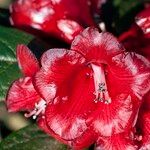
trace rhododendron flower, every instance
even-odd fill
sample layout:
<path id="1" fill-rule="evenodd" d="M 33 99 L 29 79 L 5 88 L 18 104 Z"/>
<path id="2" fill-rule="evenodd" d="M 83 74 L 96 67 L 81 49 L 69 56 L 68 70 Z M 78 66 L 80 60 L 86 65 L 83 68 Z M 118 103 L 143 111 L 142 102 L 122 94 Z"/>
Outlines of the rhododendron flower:
<path id="1" fill-rule="evenodd" d="M 149 33 L 150 27 L 150 7 L 148 7 L 148 8 L 144 10 L 136 16 L 136 21 L 137 25 L 135 24 L 133 24 L 129 30 L 125 32 L 119 37 L 119 41 L 122 42 L 125 47 L 128 51 L 134 51 L 145 56 L 146 57 L 150 60 L 150 42 L 149 44 L 150 38 L 150 31 Z"/>
<path id="2" fill-rule="evenodd" d="M 26 114 L 25 117 L 35 116 L 34 118 L 38 116 L 37 124 L 46 132 L 53 136 L 57 139 L 75 148 L 81 148 L 88 147 L 91 143 L 96 143 L 96 150 L 111 150 L 136 150 L 137 146 L 134 142 L 134 128 L 142 101 L 142 97 L 146 94 L 150 87 L 150 63 L 142 56 L 135 53 L 125 52 L 124 48 L 119 43 L 115 37 L 109 33 L 99 33 L 97 29 L 93 28 L 88 28 L 75 38 L 71 46 L 71 50 L 61 49 L 51 49 L 44 53 L 41 59 L 41 67 L 32 78 L 34 88 L 41 98 L 39 101 L 34 100 L 30 100 L 35 103 L 35 107 Z M 13 90 L 16 84 L 14 82 L 8 93 L 7 104 L 9 110 L 14 103 L 20 103 L 26 101 L 21 99 L 19 101 L 14 98 L 12 99 L 14 91 Z M 22 92 L 29 94 L 26 90 L 23 85 L 19 86 L 26 91 Z M 15 92 L 16 97 L 21 96 Z"/>
<path id="3" fill-rule="evenodd" d="M 21 78 L 15 81 L 14 82 L 11 87 L 8 94 L 7 99 L 7 106 L 9 111 L 12 112 L 16 112 L 22 110 L 28 110 L 28 111 L 33 109 L 35 105 L 35 103 L 39 101 L 40 100 L 40 96 L 37 93 L 33 85 L 33 77 L 38 70 L 40 69 L 39 64 L 37 60 L 31 52 L 27 47 L 23 45 L 19 45 L 17 48 L 16 53 L 17 51 L 17 58 L 19 66 L 24 76 L 24 77 Z"/>
<path id="4" fill-rule="evenodd" d="M 12 25 L 13 25 L 20 28 L 26 29 L 30 27 L 31 28 L 36 29 L 41 31 L 47 35 L 54 36 L 60 39 L 62 39 L 69 43 L 70 43 L 77 34 L 85 27 L 94 25 L 94 23 L 91 12 L 91 9 L 90 4 L 91 6 L 90 0 L 16 0 L 10 7 L 11 16 L 10 20 Z"/>
<path id="5" fill-rule="evenodd" d="M 142 54 L 150 60 L 150 42 L 149 44 L 150 38 L 150 7 L 149 7 L 145 9 L 136 16 L 136 21 L 137 25 L 133 25 L 130 29 L 119 37 L 119 39 L 129 51 L 135 51 Z M 149 124 L 150 118 L 150 92 L 148 92 L 148 93 L 143 99 L 143 103 L 140 109 L 137 124 L 137 131 L 140 137 L 141 137 L 139 140 L 141 146 L 140 150 L 146 150 L 150 149 L 150 122 Z"/>
<path id="6" fill-rule="evenodd" d="M 144 33 L 144 34 L 150 38 L 150 6 L 144 10 L 137 15 L 136 18 L 136 23 L 140 26 Z"/>

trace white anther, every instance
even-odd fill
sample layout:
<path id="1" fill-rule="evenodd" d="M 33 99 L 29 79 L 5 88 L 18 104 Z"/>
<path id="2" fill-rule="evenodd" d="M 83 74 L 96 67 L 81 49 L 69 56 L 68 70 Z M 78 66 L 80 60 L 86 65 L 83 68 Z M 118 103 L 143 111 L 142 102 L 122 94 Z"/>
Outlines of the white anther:
<path id="1" fill-rule="evenodd" d="M 30 111 L 32 112 L 27 113 L 26 112 L 24 116 L 28 118 L 32 116 L 34 116 L 31 118 L 36 119 L 38 115 L 42 113 L 43 114 L 44 114 L 46 106 L 46 101 L 42 99 L 42 100 L 39 101 L 39 103 L 35 103 L 35 107 L 34 110 Z"/>
<path id="2" fill-rule="evenodd" d="M 105 76 L 105 74 L 104 69 L 102 65 L 100 65 L 98 66 L 93 64 L 91 65 L 94 73 L 93 76 L 94 78 L 95 92 L 93 93 L 96 97 L 94 101 L 96 104 L 98 101 L 103 102 L 106 104 L 110 104 L 111 103 L 111 99 L 108 92 L 107 87 Z"/>

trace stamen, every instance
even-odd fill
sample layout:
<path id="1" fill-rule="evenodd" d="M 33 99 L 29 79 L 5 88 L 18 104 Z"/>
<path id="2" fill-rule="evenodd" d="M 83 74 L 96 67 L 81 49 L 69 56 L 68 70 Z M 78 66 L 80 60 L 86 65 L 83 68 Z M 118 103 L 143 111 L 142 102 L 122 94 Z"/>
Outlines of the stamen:
<path id="1" fill-rule="evenodd" d="M 35 107 L 31 112 L 27 113 L 26 112 L 24 116 L 28 118 L 32 116 L 33 116 L 33 120 L 34 118 L 35 120 L 40 113 L 44 114 L 46 106 L 46 101 L 42 99 L 42 100 L 39 101 L 39 103 L 35 103 Z"/>
<path id="2" fill-rule="evenodd" d="M 142 135 L 135 135 L 135 140 L 140 141 L 142 141 L 143 138 Z"/>
<path id="3" fill-rule="evenodd" d="M 96 103 L 100 101 L 101 102 L 105 102 L 103 103 L 107 104 L 111 103 L 111 99 L 108 92 L 107 87 L 105 76 L 105 74 L 104 69 L 102 65 L 98 66 L 93 64 L 91 65 L 94 73 L 94 78 L 95 92 L 93 93 L 96 97 L 94 101 Z"/>

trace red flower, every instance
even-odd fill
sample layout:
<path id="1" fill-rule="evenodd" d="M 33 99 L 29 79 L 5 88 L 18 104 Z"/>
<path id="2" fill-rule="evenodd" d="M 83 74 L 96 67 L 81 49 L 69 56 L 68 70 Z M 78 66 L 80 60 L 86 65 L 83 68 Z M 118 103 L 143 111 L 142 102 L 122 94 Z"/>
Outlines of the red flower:
<path id="1" fill-rule="evenodd" d="M 33 109 L 36 103 L 40 101 L 40 97 L 37 93 L 33 85 L 33 77 L 38 70 L 40 69 L 38 61 L 36 59 L 29 49 L 25 46 L 23 45 L 19 45 L 17 48 L 17 58 L 19 66 L 24 76 L 24 77 L 21 78 L 15 81 L 14 82 L 10 88 L 7 96 L 7 100 L 6 102 L 8 109 L 10 112 L 14 112 L 22 110 L 27 110 L 29 111 Z"/>
<path id="2" fill-rule="evenodd" d="M 149 90 L 150 78 L 150 63 L 143 57 L 134 53 L 125 52 L 115 37 L 108 33 L 99 33 L 97 29 L 93 28 L 88 28 L 74 39 L 70 50 L 62 49 L 52 49 L 44 53 L 41 60 L 41 68 L 32 79 L 35 88 L 42 98 L 42 100 L 38 101 L 35 108 L 26 115 L 28 117 L 32 115 L 36 116 L 39 115 L 37 122 L 40 127 L 46 132 L 53 136 L 57 139 L 76 148 L 83 148 L 88 146 L 93 143 L 97 143 L 97 149 L 105 149 L 109 150 L 113 149 L 121 150 L 136 149 L 133 134 L 139 108 L 141 104 L 141 100 L 145 93 Z M 13 89 L 14 85 L 10 89 L 7 103 L 12 101 L 11 94 L 13 97 Z M 16 102 L 14 100 L 11 105 Z"/>
<path id="3" fill-rule="evenodd" d="M 90 7 L 90 0 L 18 0 L 12 4 L 10 8 L 11 16 L 10 20 L 12 24 L 16 26 L 17 27 L 25 29 L 30 28 L 39 30 L 48 35 L 58 37 L 56 38 L 62 39 L 69 43 L 71 43 L 71 42 L 76 35 L 85 27 L 94 25 L 94 23 L 91 12 Z"/>
<path id="4" fill-rule="evenodd" d="M 148 7 L 148 8 L 144 10 L 136 16 L 136 21 L 137 25 L 135 24 L 133 24 L 129 30 L 125 32 L 119 37 L 119 41 L 123 44 L 128 51 L 134 51 L 140 54 L 141 54 L 146 57 L 150 60 L 150 51 L 149 53 L 150 45 L 149 41 L 150 39 L 150 7 Z"/>
<path id="5" fill-rule="evenodd" d="M 150 7 L 149 7 L 145 9 L 136 16 L 136 21 L 137 25 L 133 25 L 128 31 L 122 34 L 119 38 L 119 39 L 125 46 L 129 51 L 135 51 L 142 54 L 150 60 L 150 42 L 149 44 L 150 38 Z M 137 139 L 139 142 L 141 146 L 140 150 L 149 149 L 150 149 L 150 122 L 149 124 L 150 118 L 150 106 L 149 108 L 150 102 L 150 92 L 143 98 L 143 102 L 139 112 L 138 120 L 136 125 L 137 129 L 138 138 Z"/>
<path id="6" fill-rule="evenodd" d="M 143 31 L 146 36 L 150 38 L 150 6 L 144 10 L 137 15 L 136 18 L 136 22 L 140 27 Z"/>

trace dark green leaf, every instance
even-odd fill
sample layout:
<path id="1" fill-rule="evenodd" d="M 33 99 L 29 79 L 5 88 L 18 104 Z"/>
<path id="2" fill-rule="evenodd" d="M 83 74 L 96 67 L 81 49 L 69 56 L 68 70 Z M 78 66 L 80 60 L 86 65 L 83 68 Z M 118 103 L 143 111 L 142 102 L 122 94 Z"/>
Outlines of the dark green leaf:
<path id="1" fill-rule="evenodd" d="M 35 125 L 31 125 L 13 133 L 5 139 L 0 143 L 0 149 L 3 150 L 66 150 L 66 146 L 63 145 L 56 141 L 48 135 L 44 133 Z"/>
<path id="2" fill-rule="evenodd" d="M 113 33 L 118 35 L 127 30 L 131 25 L 134 21 L 134 18 L 138 12 L 139 12 L 143 9 L 143 5 L 144 1 L 142 0 L 110 0 L 110 1 L 108 0 L 106 4 L 103 5 L 102 9 L 103 15 L 102 17 L 105 23 L 106 23 L 106 28 L 107 26 L 108 31 L 113 32 Z"/>
<path id="3" fill-rule="evenodd" d="M 9 20 L 10 14 L 8 9 L 4 9 L 0 8 L 0 24 L 6 26 L 10 26 L 10 21 Z"/>
<path id="4" fill-rule="evenodd" d="M 129 28 L 132 23 L 134 22 L 134 18 L 136 15 L 142 8 L 143 1 L 141 0 L 135 0 L 137 1 L 129 0 L 124 0 L 126 1 L 118 0 L 114 0 L 114 3 L 113 4 L 115 8 L 118 12 L 118 14 L 116 14 L 114 22 L 114 25 L 116 29 L 117 33 L 121 33 L 122 32 L 128 28 Z"/>
<path id="5" fill-rule="evenodd" d="M 24 33 L 16 29 L 4 27 L 0 26 L 0 100 L 2 100 L 5 98 L 6 94 L 6 92 L 11 83 L 20 76 L 20 72 L 18 68 L 18 65 L 16 60 L 15 51 L 17 44 L 22 44 L 20 43 L 27 44 L 34 38 L 31 35 L 27 34 Z"/>

